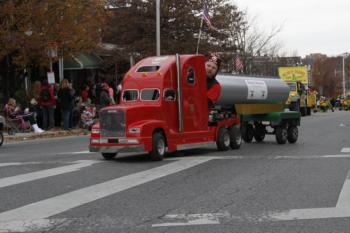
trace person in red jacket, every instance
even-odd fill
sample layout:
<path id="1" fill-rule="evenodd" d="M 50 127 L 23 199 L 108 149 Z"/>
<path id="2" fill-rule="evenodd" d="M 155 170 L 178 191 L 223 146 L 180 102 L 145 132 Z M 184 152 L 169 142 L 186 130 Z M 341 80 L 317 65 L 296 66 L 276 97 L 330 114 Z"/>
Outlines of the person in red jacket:
<path id="1" fill-rule="evenodd" d="M 205 67 L 206 71 L 207 85 L 207 89 L 208 107 L 211 108 L 213 107 L 220 96 L 221 91 L 221 87 L 219 83 L 216 79 L 216 76 L 220 68 L 221 63 L 221 59 L 217 56 L 211 53 L 210 53 L 206 60 Z"/>
<path id="2" fill-rule="evenodd" d="M 46 129 L 52 129 L 54 126 L 54 112 L 56 105 L 56 99 L 54 91 L 54 86 L 53 85 L 49 85 L 47 80 L 45 78 L 44 80 L 41 88 L 39 100 L 39 104 L 42 109 L 43 113 L 43 128 Z"/>

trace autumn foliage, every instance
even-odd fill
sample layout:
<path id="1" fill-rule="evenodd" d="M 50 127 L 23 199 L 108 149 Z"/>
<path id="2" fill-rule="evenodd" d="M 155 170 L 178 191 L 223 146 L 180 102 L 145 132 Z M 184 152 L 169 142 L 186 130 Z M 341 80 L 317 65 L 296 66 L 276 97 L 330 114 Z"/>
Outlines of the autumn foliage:
<path id="1" fill-rule="evenodd" d="M 40 0 L 5 0 L 0 3 L 0 60 L 7 55 L 11 56 L 14 63 L 20 66 L 24 66 L 32 63 L 43 64 L 47 63 L 47 51 L 48 45 L 52 42 L 57 43 L 58 53 L 59 56 L 67 57 L 72 53 L 95 50 L 100 42 L 102 28 L 105 22 L 107 15 L 105 8 L 105 1 L 101 0 L 48 0 L 44 1 Z"/>

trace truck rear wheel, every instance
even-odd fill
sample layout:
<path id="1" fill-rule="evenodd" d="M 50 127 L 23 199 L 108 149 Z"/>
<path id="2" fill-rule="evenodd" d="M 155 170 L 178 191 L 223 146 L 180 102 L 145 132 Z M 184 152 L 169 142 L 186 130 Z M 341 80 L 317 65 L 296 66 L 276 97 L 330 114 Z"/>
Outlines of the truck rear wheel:
<path id="1" fill-rule="evenodd" d="M 229 128 L 230 140 L 230 147 L 233 149 L 239 149 L 241 145 L 242 141 L 242 138 L 240 129 L 238 125 L 234 125 Z"/>
<path id="2" fill-rule="evenodd" d="M 288 142 L 291 143 L 295 143 L 298 139 L 298 130 L 297 126 L 290 126 L 288 129 L 287 136 Z"/>
<path id="3" fill-rule="evenodd" d="M 154 161 L 159 161 L 163 160 L 166 150 L 166 142 L 164 137 L 162 133 L 157 132 L 153 134 L 152 141 L 152 151 L 148 154 L 150 155 L 150 159 Z"/>
<path id="4" fill-rule="evenodd" d="M 275 132 L 276 140 L 278 144 L 285 144 L 287 141 L 287 133 L 288 135 L 286 127 L 280 126 L 279 126 L 275 128 Z"/>
<path id="5" fill-rule="evenodd" d="M 254 130 L 254 137 L 257 143 L 258 142 L 262 142 L 264 139 L 266 134 L 265 129 L 266 128 L 262 125 L 257 125 Z"/>
<path id="6" fill-rule="evenodd" d="M 116 157 L 117 153 L 102 153 L 102 157 L 103 156 L 105 160 L 111 160 Z"/>
<path id="7" fill-rule="evenodd" d="M 226 151 L 230 149 L 231 138 L 229 132 L 225 127 L 221 127 L 218 132 L 217 138 L 216 142 L 217 148 L 219 151 Z"/>
<path id="8" fill-rule="evenodd" d="M 242 126 L 242 136 L 243 140 L 247 143 L 251 143 L 253 139 L 254 135 L 254 130 L 252 125 L 250 124 L 246 124 Z"/>

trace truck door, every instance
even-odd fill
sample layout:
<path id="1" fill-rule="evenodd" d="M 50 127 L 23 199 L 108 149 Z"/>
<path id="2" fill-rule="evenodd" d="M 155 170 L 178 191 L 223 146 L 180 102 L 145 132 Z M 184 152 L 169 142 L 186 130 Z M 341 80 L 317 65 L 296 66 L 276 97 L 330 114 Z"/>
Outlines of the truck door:
<path id="1" fill-rule="evenodd" d="M 185 62 L 182 67 L 182 85 L 183 107 L 184 132 L 192 132 L 204 130 L 208 129 L 208 111 L 206 91 L 206 83 L 204 63 L 204 58 L 200 57 L 193 57 Z"/>

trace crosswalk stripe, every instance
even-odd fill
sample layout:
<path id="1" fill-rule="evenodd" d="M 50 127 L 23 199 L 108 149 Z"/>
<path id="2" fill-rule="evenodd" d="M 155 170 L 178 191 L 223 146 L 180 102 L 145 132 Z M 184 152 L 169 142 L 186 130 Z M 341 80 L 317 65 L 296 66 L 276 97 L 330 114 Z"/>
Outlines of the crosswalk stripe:
<path id="1" fill-rule="evenodd" d="M 80 170 L 82 168 L 90 166 L 96 163 L 98 163 L 101 161 L 87 160 L 78 160 L 76 164 L 60 167 L 49 169 L 39 171 L 35 172 L 18 175 L 16 176 L 8 177 L 0 179 L 0 188 L 1 188 L 14 185 L 32 181 L 40 179 L 54 176 L 63 174 Z"/>
<path id="2" fill-rule="evenodd" d="M 183 159 L 155 168 L 129 175 L 91 186 L 74 191 L 61 195 L 50 198 L 11 210 L 1 213 L 0 214 L 0 229 L 4 229 L 6 227 L 6 223 L 15 222 L 27 222 L 31 220 L 37 220 L 44 219 L 59 214 L 68 210 L 82 205 L 111 195 L 166 176 L 179 172 L 212 160 L 215 157 L 195 157 L 197 158 Z M 6 229 L 10 231 L 12 229 Z"/>
<path id="3" fill-rule="evenodd" d="M 350 153 L 350 148 L 342 148 L 341 153 Z"/>

